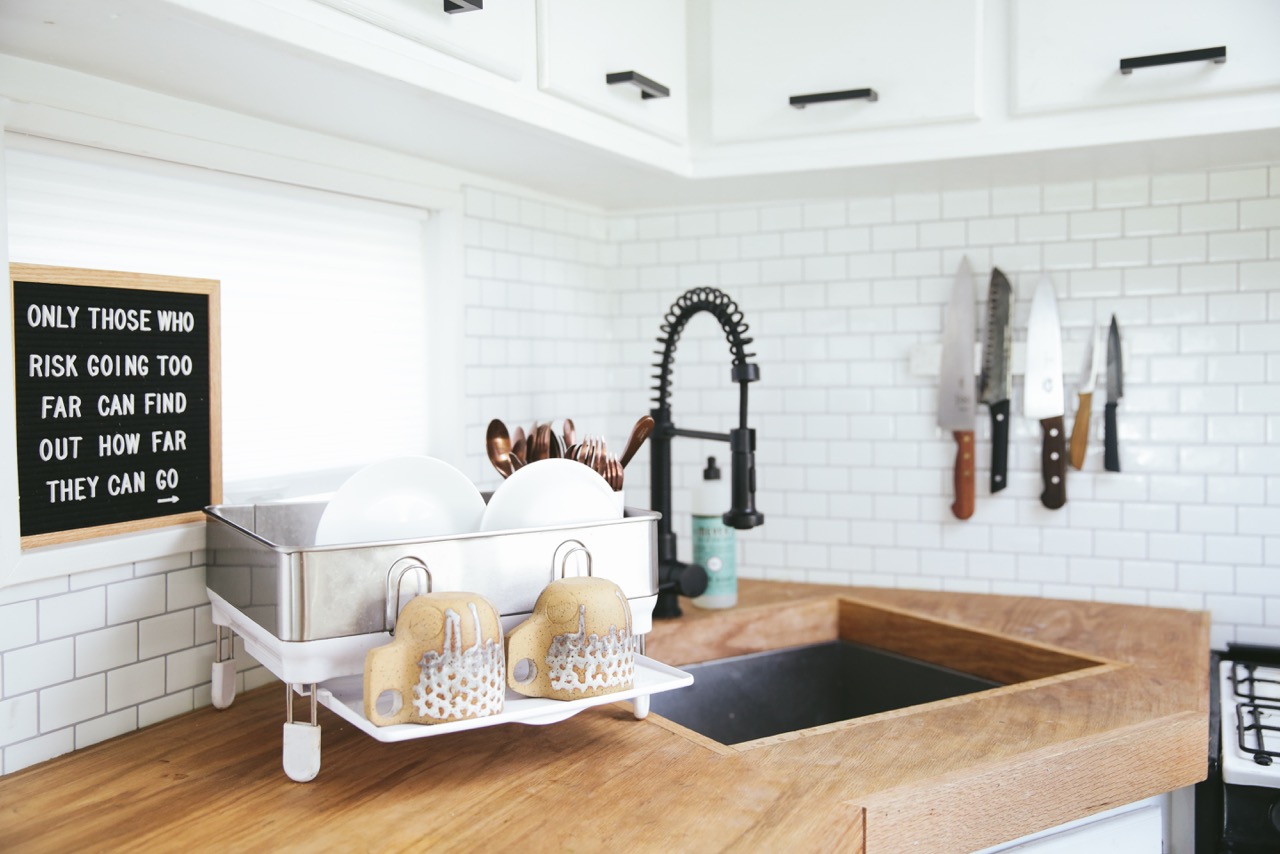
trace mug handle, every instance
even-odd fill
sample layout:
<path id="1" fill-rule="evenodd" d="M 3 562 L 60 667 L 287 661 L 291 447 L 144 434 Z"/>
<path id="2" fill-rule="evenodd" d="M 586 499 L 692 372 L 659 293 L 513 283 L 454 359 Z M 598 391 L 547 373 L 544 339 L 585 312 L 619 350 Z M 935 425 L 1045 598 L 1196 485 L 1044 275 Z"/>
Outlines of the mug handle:
<path id="1" fill-rule="evenodd" d="M 524 696 L 533 697 L 543 696 L 537 686 L 544 675 L 541 671 L 546 665 L 540 660 L 545 658 L 545 649 L 539 652 L 534 645 L 541 619 L 535 613 L 509 632 L 507 636 L 506 655 L 507 684 L 511 689 Z M 530 678 L 522 682 L 517 679 L 518 664 L 526 660 L 531 661 L 534 669 Z"/>
<path id="2" fill-rule="evenodd" d="M 375 681 L 374 675 L 379 663 L 385 663 L 389 672 L 399 672 L 393 657 L 400 655 L 395 642 L 371 649 L 367 652 L 363 678 L 364 706 L 365 717 L 377 726 L 386 726 L 410 722 L 413 708 L 411 698 L 402 690 L 402 686 Z M 385 691 L 394 691 L 399 700 L 394 706 L 390 715 L 383 715 L 377 710 L 378 700 Z"/>

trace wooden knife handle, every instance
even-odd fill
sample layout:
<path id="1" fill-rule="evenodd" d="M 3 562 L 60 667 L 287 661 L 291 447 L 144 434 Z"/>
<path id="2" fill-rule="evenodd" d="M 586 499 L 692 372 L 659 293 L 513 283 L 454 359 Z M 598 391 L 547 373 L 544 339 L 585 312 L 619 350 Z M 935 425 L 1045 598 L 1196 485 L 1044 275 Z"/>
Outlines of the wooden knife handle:
<path id="1" fill-rule="evenodd" d="M 1104 434 L 1104 466 L 1107 471 L 1117 472 L 1121 471 L 1118 444 L 1117 419 L 1117 403 L 1108 401 L 1105 405 Z"/>
<path id="2" fill-rule="evenodd" d="M 1041 497 L 1042 504 L 1049 509 L 1060 509 L 1066 502 L 1066 451 L 1065 428 L 1063 415 L 1041 420 L 1042 434 L 1042 472 L 1044 487 Z"/>
<path id="3" fill-rule="evenodd" d="M 1007 469 L 1010 411 L 1010 400 L 1003 400 L 989 404 L 992 433 L 992 459 L 990 477 L 990 490 L 993 494 L 1007 487 Z"/>
<path id="4" fill-rule="evenodd" d="M 1081 392 L 1077 395 L 1079 401 L 1070 439 L 1070 464 L 1077 470 L 1081 470 L 1086 455 L 1091 413 L 1091 403 L 1092 393 Z"/>
<path id="5" fill-rule="evenodd" d="M 955 501 L 951 508 L 956 518 L 963 520 L 972 517 L 975 507 L 975 499 L 974 480 L 975 476 L 974 431 L 954 431 L 953 436 L 956 442 L 957 448 L 954 472 Z"/>

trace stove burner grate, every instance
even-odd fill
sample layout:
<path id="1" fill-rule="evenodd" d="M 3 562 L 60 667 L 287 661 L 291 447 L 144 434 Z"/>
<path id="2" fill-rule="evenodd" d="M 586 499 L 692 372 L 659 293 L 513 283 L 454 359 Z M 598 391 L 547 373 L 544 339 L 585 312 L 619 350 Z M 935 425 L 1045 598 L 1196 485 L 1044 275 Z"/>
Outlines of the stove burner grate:
<path id="1" fill-rule="evenodd" d="M 1241 661 L 1237 661 L 1232 664 L 1231 679 L 1235 696 L 1247 701 L 1280 703 L 1280 670 L 1273 666 L 1267 666 Z"/>
<path id="2" fill-rule="evenodd" d="M 1241 751 L 1245 754 L 1251 756 L 1254 762 L 1262 766 L 1270 766 L 1275 758 L 1280 758 L 1280 751 L 1268 748 L 1267 738 L 1280 732 L 1280 706 L 1254 702 L 1242 702 L 1236 706 L 1238 743 Z M 1252 746 L 1246 743 L 1251 738 Z"/>

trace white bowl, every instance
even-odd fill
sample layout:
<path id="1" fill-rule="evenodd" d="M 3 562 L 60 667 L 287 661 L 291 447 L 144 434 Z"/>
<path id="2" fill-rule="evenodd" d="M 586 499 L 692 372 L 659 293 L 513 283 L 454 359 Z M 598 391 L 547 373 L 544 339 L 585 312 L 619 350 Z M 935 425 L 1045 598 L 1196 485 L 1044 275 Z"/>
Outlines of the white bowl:
<path id="1" fill-rule="evenodd" d="M 369 465 L 352 475 L 335 494 L 323 513 L 316 532 L 315 545 L 413 539 L 477 532 L 485 509 L 483 497 L 473 483 L 459 470 L 436 458 L 415 456 L 390 459 Z"/>
<path id="2" fill-rule="evenodd" d="M 547 459 L 526 465 L 507 478 L 491 496 L 480 526 L 481 531 L 491 531 L 579 524 L 620 519 L 623 512 L 618 498 L 603 477 L 583 463 L 565 459 Z"/>

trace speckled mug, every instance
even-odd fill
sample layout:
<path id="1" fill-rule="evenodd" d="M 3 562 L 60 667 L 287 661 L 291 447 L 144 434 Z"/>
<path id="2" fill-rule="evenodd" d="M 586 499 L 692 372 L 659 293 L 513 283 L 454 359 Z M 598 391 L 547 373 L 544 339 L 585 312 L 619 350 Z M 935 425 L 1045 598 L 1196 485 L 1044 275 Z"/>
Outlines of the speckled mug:
<path id="1" fill-rule="evenodd" d="M 564 700 L 582 699 L 629 689 L 633 686 L 635 666 L 631 614 L 628 600 L 616 584 L 606 579 L 587 576 L 557 579 L 541 592 L 530 617 L 511 631 L 507 640 L 508 687 L 524 696 Z"/>
<path id="2" fill-rule="evenodd" d="M 396 620 L 395 637 L 390 643 L 367 651 L 364 672 L 364 715 L 377 726 L 410 723 L 433 724 L 488 716 L 502 712 L 505 694 L 505 668 L 502 627 L 496 609 L 483 597 L 475 593 L 443 592 L 418 595 L 407 603 Z"/>

